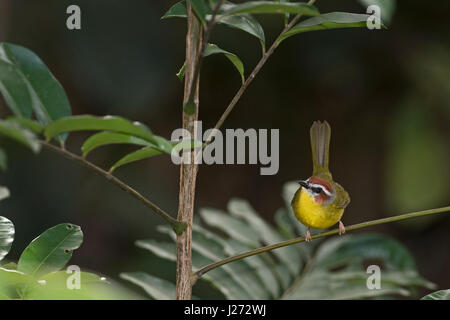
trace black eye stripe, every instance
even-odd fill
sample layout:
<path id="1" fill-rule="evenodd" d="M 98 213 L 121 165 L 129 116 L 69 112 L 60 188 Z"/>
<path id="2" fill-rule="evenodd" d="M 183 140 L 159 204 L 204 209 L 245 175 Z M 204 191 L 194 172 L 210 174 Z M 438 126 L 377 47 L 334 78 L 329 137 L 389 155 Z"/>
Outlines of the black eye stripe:
<path id="1" fill-rule="evenodd" d="M 311 189 L 313 192 L 318 194 L 322 192 L 323 190 L 322 188 L 318 187 L 312 187 Z"/>

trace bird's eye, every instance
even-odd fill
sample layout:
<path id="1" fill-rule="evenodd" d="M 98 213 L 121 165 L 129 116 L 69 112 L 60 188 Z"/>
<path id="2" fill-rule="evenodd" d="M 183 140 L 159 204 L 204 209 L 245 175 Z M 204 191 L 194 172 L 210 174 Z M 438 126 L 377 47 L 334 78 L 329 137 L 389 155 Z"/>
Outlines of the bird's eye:
<path id="1" fill-rule="evenodd" d="M 314 187 L 310 189 L 313 191 L 313 192 L 318 194 L 322 192 L 322 189 L 319 187 Z"/>

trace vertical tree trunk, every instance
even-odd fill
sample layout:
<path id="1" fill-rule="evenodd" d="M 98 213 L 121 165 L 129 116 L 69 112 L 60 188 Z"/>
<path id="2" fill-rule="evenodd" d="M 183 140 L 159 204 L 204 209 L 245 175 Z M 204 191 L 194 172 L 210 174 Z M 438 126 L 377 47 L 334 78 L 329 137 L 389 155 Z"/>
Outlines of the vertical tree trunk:
<path id="1" fill-rule="evenodd" d="M 194 153 L 192 151 L 190 164 L 181 164 L 180 171 L 180 183 L 179 198 L 178 219 L 186 223 L 187 227 L 185 231 L 182 235 L 177 236 L 177 263 L 176 286 L 176 298 L 180 300 L 187 300 L 191 298 L 192 286 L 191 278 L 192 274 L 192 227 L 194 207 L 196 179 L 198 167 L 194 162 Z M 186 58 L 185 81 L 183 107 L 188 101 L 191 87 L 194 83 L 194 70 L 198 52 L 201 46 L 201 26 L 191 9 L 189 3 L 187 8 L 188 14 L 187 24 L 188 23 L 186 42 Z M 183 115 L 182 122 L 183 128 L 190 132 L 192 137 L 194 136 L 194 123 L 198 118 L 198 107 L 199 103 L 198 92 L 199 87 L 197 78 L 196 91 L 194 97 L 194 102 L 196 106 L 194 114 L 190 115 L 183 111 Z"/>

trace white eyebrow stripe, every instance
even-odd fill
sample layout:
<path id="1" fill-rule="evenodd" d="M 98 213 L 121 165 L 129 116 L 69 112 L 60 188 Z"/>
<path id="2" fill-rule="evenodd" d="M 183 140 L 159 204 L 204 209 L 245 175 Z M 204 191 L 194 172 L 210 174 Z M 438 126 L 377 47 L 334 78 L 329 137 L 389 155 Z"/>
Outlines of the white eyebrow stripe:
<path id="1" fill-rule="evenodd" d="M 331 197 L 332 196 L 332 192 L 331 194 L 323 185 L 318 184 L 310 183 L 310 186 L 313 187 L 317 188 L 321 188 L 325 194 Z"/>

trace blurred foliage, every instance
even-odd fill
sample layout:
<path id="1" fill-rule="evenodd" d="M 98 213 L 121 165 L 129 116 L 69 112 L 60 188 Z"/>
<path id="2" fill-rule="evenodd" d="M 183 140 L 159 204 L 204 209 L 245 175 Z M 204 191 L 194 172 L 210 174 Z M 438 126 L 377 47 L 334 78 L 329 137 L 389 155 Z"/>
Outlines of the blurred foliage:
<path id="1" fill-rule="evenodd" d="M 434 289 L 435 285 L 420 276 L 413 258 L 406 248 L 398 242 L 385 236 L 377 234 L 360 234 L 328 239 L 323 241 L 316 240 L 312 243 L 302 243 L 277 249 L 273 251 L 235 261 L 212 270 L 199 278 L 218 290 L 228 299 L 347 299 L 384 298 L 417 295 L 417 288 Z M 278 229 L 263 221 L 246 200 L 232 199 L 228 205 L 228 213 L 210 208 L 200 210 L 201 222 L 198 218 L 193 227 L 193 267 L 197 270 L 206 265 L 236 254 L 270 244 L 293 238 L 306 231 L 305 227 L 294 218 L 290 202 L 299 184 L 293 182 L 285 185 L 283 195 L 286 206 L 278 210 L 275 216 Z M 169 281 L 142 272 L 122 273 L 122 278 L 142 287 L 154 299 L 171 299 L 175 297 L 175 285 Z M 138 240 L 136 245 L 164 259 L 176 262 L 176 247 L 174 243 L 151 240 Z M 369 289 L 368 284 L 371 273 L 365 270 L 370 264 L 380 267 L 380 288 Z M 175 236 L 170 228 L 161 226 L 160 231 L 170 235 L 175 242 Z"/>

